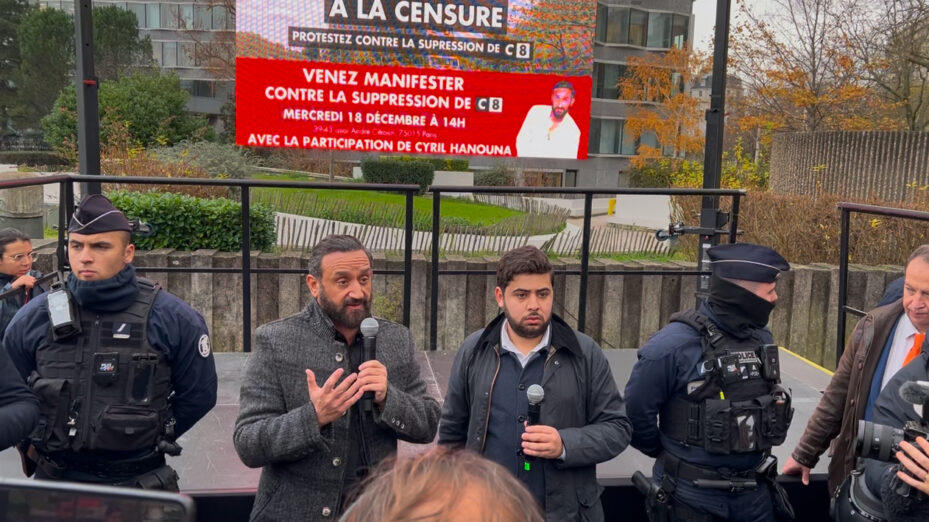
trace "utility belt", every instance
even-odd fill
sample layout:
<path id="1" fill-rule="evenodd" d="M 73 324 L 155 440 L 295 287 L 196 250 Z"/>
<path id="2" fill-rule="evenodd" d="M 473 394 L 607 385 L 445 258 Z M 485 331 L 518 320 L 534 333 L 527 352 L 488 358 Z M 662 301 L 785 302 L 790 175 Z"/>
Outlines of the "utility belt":
<path id="1" fill-rule="evenodd" d="M 674 479 L 682 479 L 692 483 L 696 488 L 726 490 L 732 493 L 739 493 L 746 490 L 754 490 L 758 488 L 759 481 L 776 472 L 777 458 L 768 454 L 756 468 L 745 470 L 732 470 L 725 468 L 712 468 L 696 465 L 685 461 L 665 451 L 660 457 L 665 475 Z"/>
<path id="2" fill-rule="evenodd" d="M 68 472 L 74 472 L 94 475 L 100 477 L 129 477 L 143 474 L 156 469 L 165 465 L 165 455 L 158 453 L 154 453 L 131 459 L 111 460 L 102 457 L 93 459 L 85 458 L 75 458 L 71 455 L 61 454 L 42 455 L 39 459 L 36 466 L 45 474 L 52 477 L 61 477 Z"/>

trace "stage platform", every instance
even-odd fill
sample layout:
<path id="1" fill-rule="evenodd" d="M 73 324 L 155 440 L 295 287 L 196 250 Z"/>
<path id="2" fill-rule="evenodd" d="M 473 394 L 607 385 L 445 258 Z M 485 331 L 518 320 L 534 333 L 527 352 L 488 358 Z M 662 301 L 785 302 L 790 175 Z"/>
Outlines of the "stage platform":
<path id="1" fill-rule="evenodd" d="M 258 483 L 260 470 L 246 467 L 238 458 L 233 447 L 232 432 L 238 409 L 239 390 L 248 353 L 217 353 L 216 358 L 219 381 L 217 406 L 179 440 L 184 450 L 180 457 L 169 457 L 168 461 L 179 473 L 181 490 L 196 499 L 201 520 L 215 520 L 221 515 L 224 522 L 247 519 L 248 510 Z M 829 373 L 782 349 L 781 356 L 783 382 L 792 389 L 795 415 L 786 443 L 774 450 L 781 466 L 796 443 L 830 379 Z M 630 447 L 619 456 L 598 466 L 598 478 L 606 490 L 603 497 L 604 507 L 607 511 L 623 515 L 622 520 L 636 520 L 636 516 L 626 518 L 641 505 L 641 499 L 630 485 L 632 474 L 638 470 L 650 476 L 653 460 Z M 799 512 L 798 520 L 823 520 L 823 508 L 828 505 L 825 490 L 825 475 L 829 458 L 823 458 L 814 471 L 814 486 L 803 488 L 797 479 L 783 479 Z M 418 354 L 423 374 L 431 392 L 442 402 L 455 352 L 423 352 Z M 624 388 L 636 359 L 635 349 L 605 350 L 620 392 Z M 18 454 L 12 449 L 0 453 L 0 477 L 22 478 Z M 429 446 L 401 443 L 400 451 L 407 454 L 422 451 Z"/>

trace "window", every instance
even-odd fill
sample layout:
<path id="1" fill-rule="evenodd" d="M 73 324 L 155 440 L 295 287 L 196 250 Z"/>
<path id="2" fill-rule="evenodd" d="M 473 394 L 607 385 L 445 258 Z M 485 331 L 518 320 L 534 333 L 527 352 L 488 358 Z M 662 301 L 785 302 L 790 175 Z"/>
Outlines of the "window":
<path id="1" fill-rule="evenodd" d="M 619 154 L 619 141 L 622 134 L 622 130 L 623 120 L 615 119 L 592 119 L 589 147 L 590 151 L 602 154 Z"/>
<path id="2" fill-rule="evenodd" d="M 210 81 L 202 80 L 194 80 L 193 85 L 192 94 L 193 96 L 206 97 L 210 98 L 215 97 L 214 82 Z"/>
<path id="3" fill-rule="evenodd" d="M 227 29 L 226 22 L 226 12 L 224 8 L 220 6 L 215 6 L 211 9 L 212 13 L 212 26 L 214 30 L 223 30 Z"/>
<path id="4" fill-rule="evenodd" d="M 138 22 L 138 27 L 142 28 L 147 27 L 146 22 L 146 15 L 145 4 L 137 3 L 127 3 L 127 9 L 135 14 Z"/>
<path id="5" fill-rule="evenodd" d="M 622 64 L 617 64 L 595 63 L 593 80 L 594 90 L 593 97 L 602 99 L 617 100 L 619 97 L 619 90 L 617 87 L 618 80 L 625 74 L 626 66 Z"/>
<path id="6" fill-rule="evenodd" d="M 671 37 L 671 42 L 674 47 L 680 48 L 684 47 L 688 39 L 689 17 L 681 15 L 674 15 Z"/>
<path id="7" fill-rule="evenodd" d="M 194 80 L 180 79 L 179 83 L 181 88 L 185 90 L 192 95 L 194 91 Z"/>
<path id="8" fill-rule="evenodd" d="M 181 4 L 178 6 L 179 12 L 178 11 L 179 23 L 179 28 L 184 29 L 193 29 L 194 25 L 193 4 Z"/>
<path id="9" fill-rule="evenodd" d="M 145 5 L 146 17 L 146 23 L 145 27 L 148 28 L 156 29 L 161 27 L 160 23 L 160 5 L 157 3 L 148 3 L 143 5 Z"/>
<path id="10" fill-rule="evenodd" d="M 627 43 L 628 38 L 629 8 L 619 7 L 598 6 L 597 29 L 597 39 L 605 43 L 622 44 Z"/>
<path id="11" fill-rule="evenodd" d="M 161 63 L 162 67 L 176 67 L 178 64 L 178 46 L 177 42 L 163 42 L 163 60 Z"/>
<path id="12" fill-rule="evenodd" d="M 212 30 L 212 14 L 209 6 L 194 5 L 194 28 L 200 30 Z"/>
<path id="13" fill-rule="evenodd" d="M 161 28 L 170 29 L 178 29 L 178 6 L 175 4 L 164 4 L 160 4 L 160 10 Z"/>
<path id="14" fill-rule="evenodd" d="M 195 53 L 195 44 L 192 42 L 179 42 L 177 49 L 177 65 L 180 67 L 191 67 L 196 66 Z"/>
<path id="15" fill-rule="evenodd" d="M 673 15 L 669 13 L 649 13 L 648 31 L 647 40 L 647 47 L 654 48 L 671 48 L 671 40 Z"/>
<path id="16" fill-rule="evenodd" d="M 647 36 L 648 12 L 631 9 L 629 15 L 628 44 L 639 46 L 645 47 L 647 43 L 646 35 Z"/>

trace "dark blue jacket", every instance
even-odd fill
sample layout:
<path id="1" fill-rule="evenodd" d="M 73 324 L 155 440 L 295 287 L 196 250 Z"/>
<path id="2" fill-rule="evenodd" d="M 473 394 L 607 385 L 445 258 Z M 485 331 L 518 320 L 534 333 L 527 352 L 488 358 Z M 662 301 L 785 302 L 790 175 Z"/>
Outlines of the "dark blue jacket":
<path id="1" fill-rule="evenodd" d="M 5 351 L 0 350 L 0 451 L 12 446 L 29 435 L 39 418 L 39 407 L 38 400 L 17 372 Z"/>
<path id="2" fill-rule="evenodd" d="M 609 364 L 600 347 L 589 337 L 572 329 L 558 316 L 553 314 L 551 339 L 543 371 L 542 384 L 546 394 L 541 406 L 540 423 L 557 429 L 562 439 L 566 454 L 565 461 L 543 460 L 546 495 L 545 512 L 548 521 L 586 520 L 591 521 L 603 520 L 603 513 L 599 499 L 601 491 L 596 478 L 596 464 L 612 459 L 628 446 L 631 428 L 624 412 L 623 400 L 616 386 Z M 483 452 L 496 375 L 501 361 L 500 332 L 504 319 L 502 313 L 484 329 L 470 335 L 457 352 L 450 376 L 439 428 L 439 444 L 461 446 L 479 453 Z"/>
<path id="3" fill-rule="evenodd" d="M 700 379 L 696 366 L 703 356 L 701 334 L 685 323 L 672 322 L 653 335 L 638 351 L 638 359 L 625 388 L 626 410 L 633 427 L 632 445 L 648 456 L 656 457 L 664 450 L 694 464 L 712 466 L 725 466 L 740 470 L 751 468 L 760 463 L 761 453 L 732 454 L 728 456 L 707 454 L 702 448 L 686 447 L 666 437 L 658 431 L 658 416 L 665 404 L 677 395 L 685 395 L 687 383 Z M 773 337 L 767 327 L 754 332 L 764 344 L 773 343 Z M 713 321 L 713 314 L 704 303 L 699 310 Z M 721 330 L 727 334 L 725 326 L 714 320 Z"/>
<path id="4" fill-rule="evenodd" d="M 212 350 L 201 356 L 200 345 L 204 342 L 209 347 L 207 326 L 201 315 L 178 297 L 163 290 L 157 294 L 150 315 L 147 329 L 148 340 L 151 346 L 163 352 L 171 368 L 172 383 L 175 395 L 172 401 L 172 408 L 176 422 L 175 432 L 178 437 L 190 428 L 216 404 L 217 380 Z M 19 310 L 9 325 L 3 339 L 3 346 L 24 381 L 36 367 L 35 352 L 49 334 L 50 327 L 47 309 L 47 294 L 42 294 L 32 300 Z"/>
<path id="5" fill-rule="evenodd" d="M 890 463 L 869 459 L 865 459 L 865 476 L 867 486 L 873 493 L 881 498 L 886 513 L 891 520 L 929 520 L 929 501 L 926 496 L 913 490 L 908 496 L 901 496 L 896 490 L 897 486 L 904 483 L 895 476 L 900 467 L 896 462 Z M 904 400 L 899 394 L 900 387 L 907 381 L 926 381 L 929 376 L 927 369 L 929 362 L 928 343 L 924 342 L 921 355 L 897 372 L 880 393 L 874 407 L 872 422 L 896 428 L 902 429 L 907 421 L 920 421 L 921 418 L 914 405 Z"/>

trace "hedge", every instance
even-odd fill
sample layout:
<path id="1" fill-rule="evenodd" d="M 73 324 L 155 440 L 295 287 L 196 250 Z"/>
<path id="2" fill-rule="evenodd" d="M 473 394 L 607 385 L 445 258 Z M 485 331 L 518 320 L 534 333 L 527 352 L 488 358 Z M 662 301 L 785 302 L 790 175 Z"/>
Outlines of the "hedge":
<path id="1" fill-rule="evenodd" d="M 69 161 L 56 153 L 49 151 L 0 151 L 0 164 L 10 164 L 34 166 L 59 166 L 68 165 Z"/>
<path id="2" fill-rule="evenodd" d="M 181 250 L 216 249 L 223 251 L 240 251 L 242 238 L 241 204 L 226 198 L 207 199 L 172 193 L 115 191 L 107 194 L 115 206 L 131 218 L 137 218 L 154 226 L 154 234 L 150 237 L 135 237 L 133 243 L 140 249 L 172 248 Z M 262 204 L 254 204 L 250 207 L 251 249 L 269 251 L 276 245 L 276 234 L 272 208 Z"/>
<path id="3" fill-rule="evenodd" d="M 434 166 L 426 161 L 408 161 L 400 159 L 366 159 L 361 162 L 361 168 L 365 181 L 370 183 L 393 184 L 415 184 L 420 186 L 420 193 L 424 193 L 433 182 L 434 176 Z"/>
<path id="4" fill-rule="evenodd" d="M 392 160 L 412 162 L 427 162 L 433 165 L 434 170 L 443 171 L 467 171 L 469 168 L 469 163 L 467 159 L 445 158 L 427 158 L 412 156 L 382 156 L 379 158 L 386 160 Z"/>

